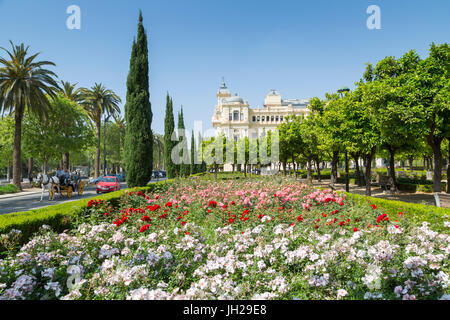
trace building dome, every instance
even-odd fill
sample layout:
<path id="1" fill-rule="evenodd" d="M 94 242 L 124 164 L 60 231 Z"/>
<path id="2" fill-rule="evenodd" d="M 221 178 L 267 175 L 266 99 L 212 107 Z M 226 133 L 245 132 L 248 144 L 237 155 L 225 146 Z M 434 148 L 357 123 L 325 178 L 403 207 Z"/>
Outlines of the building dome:
<path id="1" fill-rule="evenodd" d="M 236 94 L 234 94 L 236 95 L 228 98 L 224 98 L 222 101 L 225 103 L 239 103 L 243 104 L 244 102 L 242 98 Z"/>

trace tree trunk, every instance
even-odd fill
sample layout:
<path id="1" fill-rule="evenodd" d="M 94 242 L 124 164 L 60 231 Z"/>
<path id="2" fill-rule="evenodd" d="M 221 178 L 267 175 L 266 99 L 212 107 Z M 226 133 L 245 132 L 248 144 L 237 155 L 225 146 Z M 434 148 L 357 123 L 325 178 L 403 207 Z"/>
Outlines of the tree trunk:
<path id="1" fill-rule="evenodd" d="M 63 170 L 69 170 L 69 152 L 65 152 L 67 153 L 64 153 L 63 158 Z"/>
<path id="2" fill-rule="evenodd" d="M 316 163 L 316 167 L 318 176 L 318 181 L 320 184 L 321 180 L 321 174 L 320 163 L 317 159 L 315 162 Z"/>
<path id="3" fill-rule="evenodd" d="M 413 175 L 413 160 L 414 160 L 413 156 L 411 156 L 408 158 L 409 164 L 410 169 L 409 167 L 410 174 L 410 177 L 414 176 Z"/>
<path id="4" fill-rule="evenodd" d="M 96 124 L 96 133 L 97 145 L 96 150 L 95 169 L 95 178 L 99 177 L 100 169 L 100 139 L 101 123 L 99 120 Z"/>
<path id="5" fill-rule="evenodd" d="M 314 182 L 312 180 L 312 158 L 313 157 L 309 156 L 307 158 L 307 179 L 310 183 Z"/>
<path id="6" fill-rule="evenodd" d="M 7 166 L 7 181 L 9 184 L 10 180 L 10 160 L 8 157 Z"/>
<path id="7" fill-rule="evenodd" d="M 391 187 L 391 191 L 393 192 L 397 192 L 397 188 L 395 172 L 395 152 L 393 149 L 389 148 L 389 157 L 390 169 L 389 183 Z"/>
<path id="8" fill-rule="evenodd" d="M 360 169 L 359 164 L 359 156 L 356 154 L 352 154 L 352 157 L 355 163 L 355 167 L 356 183 L 359 187 L 360 186 L 362 185 Z"/>
<path id="9" fill-rule="evenodd" d="M 331 174 L 331 181 L 330 183 L 333 187 L 337 180 L 337 165 L 339 152 L 337 151 L 333 151 L 332 163 Z"/>
<path id="10" fill-rule="evenodd" d="M 47 169 L 48 159 L 44 159 L 43 166 L 43 174 L 47 174 Z"/>
<path id="11" fill-rule="evenodd" d="M 442 167 L 442 159 L 441 144 L 443 139 L 442 138 L 438 138 L 431 136 L 427 136 L 428 143 L 431 147 L 433 151 L 434 161 L 434 166 L 433 187 L 433 191 L 436 193 L 440 193 L 441 191 Z"/>
<path id="12" fill-rule="evenodd" d="M 446 193 L 450 193 L 450 138 L 448 138 L 449 146 L 449 151 L 447 165 L 447 180 Z"/>
<path id="13" fill-rule="evenodd" d="M 283 162 L 283 171 L 285 177 L 287 175 L 286 168 L 287 162 L 285 159 Z"/>
<path id="14" fill-rule="evenodd" d="M 374 156 L 376 151 L 376 147 L 373 147 L 370 154 L 365 155 L 364 158 L 365 165 L 366 169 L 365 171 L 366 189 L 366 196 L 371 196 L 371 169 L 373 157 Z"/>
<path id="15" fill-rule="evenodd" d="M 22 176 L 22 172 L 21 149 L 21 139 L 22 127 L 23 111 L 23 107 L 21 106 L 16 108 L 15 113 L 15 132 L 14 141 L 13 164 L 13 183 L 18 189 L 22 190 L 21 184 Z"/>

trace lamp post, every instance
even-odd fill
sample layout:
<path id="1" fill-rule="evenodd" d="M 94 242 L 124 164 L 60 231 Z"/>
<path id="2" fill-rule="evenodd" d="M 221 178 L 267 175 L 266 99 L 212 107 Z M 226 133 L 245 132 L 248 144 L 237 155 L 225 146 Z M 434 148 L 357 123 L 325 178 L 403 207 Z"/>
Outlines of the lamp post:
<path id="1" fill-rule="evenodd" d="M 110 115 L 108 111 L 108 114 L 105 119 L 104 122 L 104 176 L 106 176 L 106 124 L 110 117 L 111 117 L 111 113 Z"/>
<path id="2" fill-rule="evenodd" d="M 349 192 L 349 171 L 348 154 L 347 149 L 345 149 L 345 185 L 346 192 Z M 351 90 L 347 87 L 342 87 L 337 91 L 340 95 L 341 99 L 343 98 L 344 94 L 344 92 L 348 92 Z"/>

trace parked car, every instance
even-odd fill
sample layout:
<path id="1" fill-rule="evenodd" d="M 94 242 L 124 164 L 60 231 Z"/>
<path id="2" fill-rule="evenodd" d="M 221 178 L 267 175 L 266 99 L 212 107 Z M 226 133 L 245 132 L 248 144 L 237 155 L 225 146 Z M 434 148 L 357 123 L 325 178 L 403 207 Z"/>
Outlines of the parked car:
<path id="1" fill-rule="evenodd" d="M 160 170 L 156 170 L 152 172 L 152 179 L 158 179 L 165 178 L 166 176 L 166 171 Z"/>
<path id="2" fill-rule="evenodd" d="M 118 175 L 116 175 L 119 181 L 122 182 L 126 181 L 126 173 L 124 172 L 119 173 Z"/>
<path id="3" fill-rule="evenodd" d="M 101 175 L 103 176 L 100 176 L 97 178 L 90 179 L 88 183 L 91 184 L 96 184 L 105 176 Z"/>
<path id="4" fill-rule="evenodd" d="M 115 176 L 106 176 L 101 178 L 97 184 L 96 189 L 97 194 L 100 193 L 115 191 L 120 190 L 120 183 L 117 177 Z"/>

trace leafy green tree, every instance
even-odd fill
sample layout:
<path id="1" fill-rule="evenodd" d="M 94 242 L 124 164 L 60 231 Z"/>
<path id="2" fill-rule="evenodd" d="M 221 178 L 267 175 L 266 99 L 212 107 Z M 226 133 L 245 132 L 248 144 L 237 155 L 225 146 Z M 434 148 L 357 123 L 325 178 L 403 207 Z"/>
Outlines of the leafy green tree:
<path id="1" fill-rule="evenodd" d="M 444 139 L 449 139 L 450 134 L 450 47 L 448 43 L 437 45 L 433 43 L 430 48 L 430 52 L 428 57 L 419 63 L 414 73 L 411 73 L 406 81 L 405 86 L 407 91 L 406 98 L 406 105 L 415 122 L 423 129 L 427 142 L 433 151 L 434 161 L 434 192 L 441 192 L 442 164 L 442 143 Z"/>
<path id="2" fill-rule="evenodd" d="M 0 57 L 0 99 L 0 111 L 14 114 L 15 122 L 13 164 L 13 183 L 17 188 L 21 189 L 22 168 L 22 152 L 21 148 L 22 144 L 22 123 L 25 112 L 32 113 L 44 118 L 47 113 L 50 104 L 47 95 L 53 98 L 58 88 L 58 85 L 55 79 L 57 77 L 55 73 L 43 67 L 48 66 L 55 66 L 54 62 L 46 61 L 35 61 L 39 53 L 28 56 L 28 48 L 23 44 L 16 46 L 11 42 L 12 51 L 2 48 L 5 51 L 9 58 Z"/>
<path id="3" fill-rule="evenodd" d="M 166 174 L 169 179 L 176 177 L 176 168 L 172 158 L 172 151 L 175 145 L 175 141 L 172 141 L 172 136 L 174 133 L 175 127 L 173 111 L 173 102 L 171 97 L 167 93 L 166 102 L 165 122 L 164 139 L 164 156 L 166 163 Z"/>
<path id="4" fill-rule="evenodd" d="M 62 154 L 75 153 L 79 153 L 85 150 L 94 140 L 93 129 L 91 125 L 87 114 L 84 109 L 74 102 L 60 94 L 51 101 L 51 108 L 52 112 L 43 120 L 33 114 L 26 115 L 24 120 L 23 143 L 24 151 L 38 160 L 43 164 L 43 170 L 46 174 L 48 161 L 52 158 L 57 158 Z"/>
<path id="5" fill-rule="evenodd" d="M 127 81 L 127 100 L 125 106 L 126 134 L 125 135 L 125 160 L 127 185 L 131 187 L 140 186 L 144 186 L 150 181 L 153 167 L 153 140 L 151 128 L 152 118 L 149 89 L 149 72 L 147 36 L 143 24 L 142 12 L 140 12 L 139 17 L 137 40 L 133 42 L 130 64 L 130 68 Z"/>
<path id="6" fill-rule="evenodd" d="M 6 173 L 8 183 L 10 180 L 10 171 L 12 159 L 14 148 L 14 125 L 15 123 L 13 115 L 9 115 L 7 116 L 3 116 L 0 120 L 0 167 L 6 167 Z"/>

